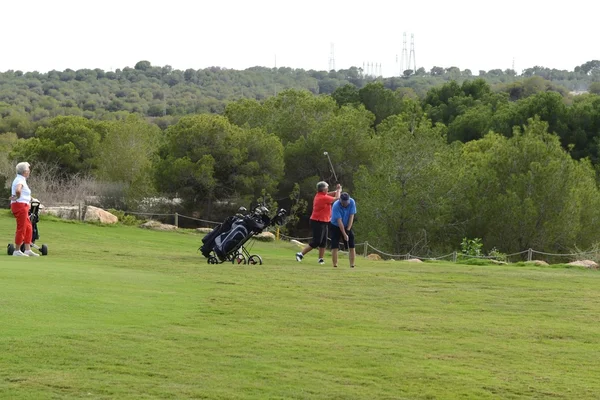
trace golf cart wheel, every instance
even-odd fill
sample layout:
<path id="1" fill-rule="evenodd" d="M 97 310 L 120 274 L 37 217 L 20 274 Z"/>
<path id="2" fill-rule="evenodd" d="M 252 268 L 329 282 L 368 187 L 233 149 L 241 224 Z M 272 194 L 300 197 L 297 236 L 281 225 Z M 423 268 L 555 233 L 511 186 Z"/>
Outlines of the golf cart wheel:
<path id="1" fill-rule="evenodd" d="M 41 253 L 42 256 L 46 256 L 48 253 L 48 249 L 47 245 L 43 244 L 40 249 Z"/>
<path id="2" fill-rule="evenodd" d="M 258 255 L 252 255 L 248 260 L 248 264 L 254 265 L 259 264 L 257 265 L 262 265 L 263 263 L 262 258 Z"/>
<path id="3" fill-rule="evenodd" d="M 15 248 L 13 244 L 8 244 L 7 249 L 7 254 L 10 256 L 12 256 L 15 250 Z"/>
<path id="4" fill-rule="evenodd" d="M 248 263 L 248 261 L 244 255 L 245 254 L 239 253 L 232 258 L 232 263 L 235 264 L 244 264 L 244 265 Z"/>
<path id="5" fill-rule="evenodd" d="M 218 259 L 216 257 L 212 256 L 210 256 L 207 260 L 208 264 L 218 264 Z"/>

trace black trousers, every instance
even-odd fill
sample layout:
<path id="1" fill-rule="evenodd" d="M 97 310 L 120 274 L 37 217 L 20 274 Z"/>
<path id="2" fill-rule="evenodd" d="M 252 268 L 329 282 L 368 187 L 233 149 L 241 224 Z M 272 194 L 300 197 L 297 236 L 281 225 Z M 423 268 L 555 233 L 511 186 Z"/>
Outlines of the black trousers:
<path id="1" fill-rule="evenodd" d="M 342 235 L 341 231 L 339 227 L 335 225 L 331 225 L 331 249 L 338 249 L 340 240 L 342 239 Z M 344 245 L 348 248 L 355 248 L 355 239 L 354 234 L 352 230 L 347 231 L 348 238 L 348 242 L 344 241 Z"/>
<path id="2" fill-rule="evenodd" d="M 309 220 L 312 228 L 313 236 L 309 245 L 310 247 L 315 248 L 326 248 L 327 244 L 327 240 L 328 228 L 329 222 L 324 222 L 313 220 Z"/>

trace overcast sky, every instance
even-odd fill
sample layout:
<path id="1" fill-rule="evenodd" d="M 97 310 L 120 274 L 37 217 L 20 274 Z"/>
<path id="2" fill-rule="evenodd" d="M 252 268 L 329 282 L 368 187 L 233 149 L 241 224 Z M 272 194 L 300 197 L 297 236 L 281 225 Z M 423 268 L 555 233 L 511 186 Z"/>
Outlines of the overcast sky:
<path id="1" fill-rule="evenodd" d="M 133 66 L 142 59 L 158 66 L 170 65 L 177 69 L 200 69 L 212 66 L 234 69 L 245 69 L 253 66 L 282 67 L 328 70 L 333 43 L 335 70 L 378 63 L 384 76 L 398 75 L 403 45 L 403 32 L 407 32 L 407 52 L 410 53 L 410 35 L 414 34 L 416 66 L 429 70 L 434 66 L 468 68 L 476 74 L 481 70 L 516 68 L 517 72 L 536 65 L 572 71 L 575 66 L 600 57 L 597 19 L 600 1 L 574 0 L 559 2 L 532 0 L 507 0 L 495 2 L 468 0 L 435 0 L 413 1 L 381 0 L 358 1 L 320 0 L 287 1 L 263 0 L 188 0 L 148 1 L 128 0 L 79 1 L 67 0 L 0 0 L 0 70 L 41 71 L 90 68 L 109 70 Z"/>

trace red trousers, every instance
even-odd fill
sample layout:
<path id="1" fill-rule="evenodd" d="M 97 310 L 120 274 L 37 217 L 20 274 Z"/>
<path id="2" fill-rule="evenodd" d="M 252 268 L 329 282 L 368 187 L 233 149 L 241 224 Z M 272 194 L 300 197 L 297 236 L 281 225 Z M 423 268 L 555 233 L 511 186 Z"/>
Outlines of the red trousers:
<path id="1" fill-rule="evenodd" d="M 16 219 L 17 223 L 17 228 L 15 236 L 15 245 L 19 246 L 24 243 L 30 244 L 32 241 L 32 225 L 28 215 L 29 209 L 29 203 L 20 203 L 16 202 L 11 204 L 11 210 Z"/>

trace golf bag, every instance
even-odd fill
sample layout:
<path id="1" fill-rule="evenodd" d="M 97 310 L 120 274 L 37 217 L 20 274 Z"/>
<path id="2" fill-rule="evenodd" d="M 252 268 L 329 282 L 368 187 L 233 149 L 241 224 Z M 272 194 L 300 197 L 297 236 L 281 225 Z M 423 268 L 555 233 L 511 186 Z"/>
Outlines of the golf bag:
<path id="1" fill-rule="evenodd" d="M 199 248 L 204 257 L 210 257 L 212 251 L 215 244 L 216 238 L 222 234 L 228 232 L 231 228 L 234 222 L 240 219 L 236 216 L 232 216 L 227 218 L 224 222 L 218 225 L 209 233 L 202 239 L 203 245 Z"/>
<path id="2" fill-rule="evenodd" d="M 250 255 L 244 245 L 249 239 L 258 234 L 263 232 L 267 227 L 283 223 L 283 219 L 286 213 L 285 209 L 280 209 L 276 216 L 272 218 L 269 217 L 269 210 L 264 206 L 260 205 L 248 214 L 244 208 L 240 209 L 236 215 L 229 217 L 222 223 L 217 226 L 208 234 L 202 240 L 203 244 L 199 249 L 208 260 L 208 264 L 215 264 L 229 261 L 241 263 L 258 264 L 262 264 L 262 258 L 258 255 Z"/>

